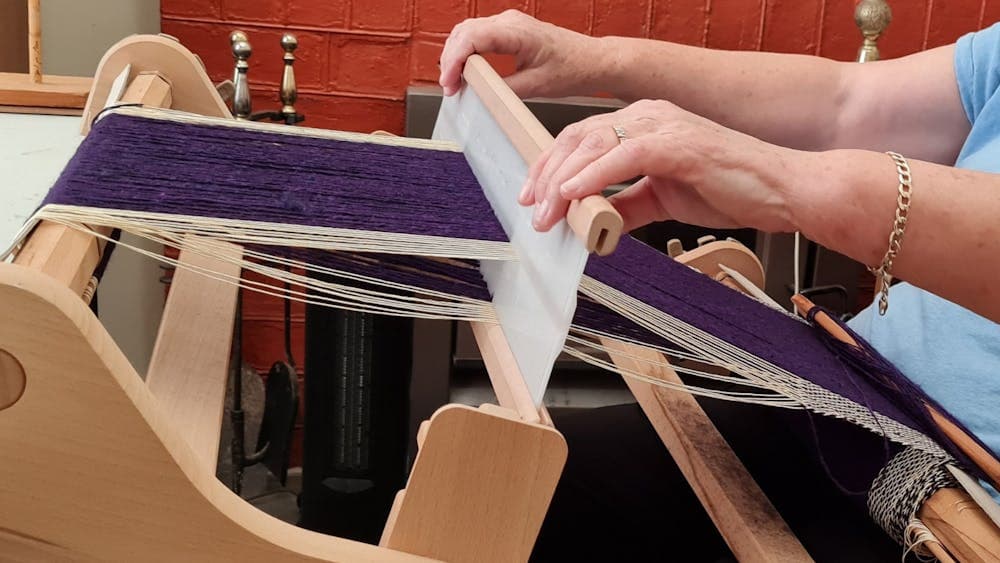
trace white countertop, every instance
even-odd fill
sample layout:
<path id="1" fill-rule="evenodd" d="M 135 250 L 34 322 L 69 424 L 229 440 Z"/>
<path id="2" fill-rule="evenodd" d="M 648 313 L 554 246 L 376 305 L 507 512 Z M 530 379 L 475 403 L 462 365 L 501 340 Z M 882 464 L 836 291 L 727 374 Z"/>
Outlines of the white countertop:
<path id="1" fill-rule="evenodd" d="M 75 116 L 35 115 L 0 113 L 0 252 L 9 246 L 22 226 L 35 210 L 77 149 L 83 138 L 80 134 L 81 117 Z"/>

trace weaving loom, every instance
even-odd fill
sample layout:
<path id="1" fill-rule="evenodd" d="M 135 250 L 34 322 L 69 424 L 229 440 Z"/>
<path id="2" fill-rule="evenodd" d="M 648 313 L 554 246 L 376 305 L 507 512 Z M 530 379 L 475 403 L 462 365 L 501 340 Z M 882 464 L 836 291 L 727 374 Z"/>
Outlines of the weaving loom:
<path id="1" fill-rule="evenodd" d="M 0 467 L 0 527 L 0 547 L 15 555 L 79 558 L 293 558 L 331 560 L 527 560 L 565 459 L 565 444 L 540 403 L 558 349 L 526 353 L 508 328 L 527 324 L 497 311 L 497 278 L 489 269 L 520 268 L 552 257 L 525 255 L 530 247 L 512 236 L 510 221 L 484 191 L 486 182 L 520 186 L 528 162 L 552 139 L 482 59 L 469 60 L 464 93 L 441 109 L 438 138 L 430 141 L 275 126 L 233 120 L 194 56 L 170 38 L 134 36 L 113 47 L 101 62 L 84 116 L 88 135 L 0 269 L 0 441 L 22 461 Z M 956 558 L 990 560 L 1000 554 L 998 529 L 954 482 L 949 466 L 996 485 L 997 461 L 959 423 L 825 313 L 800 301 L 808 321 L 762 302 L 760 265 L 747 250 L 728 242 L 710 244 L 674 260 L 626 236 L 615 246 L 614 218 L 597 200 L 575 204 L 570 223 L 547 237 L 606 255 L 579 259 L 568 279 L 554 284 L 528 279 L 541 294 L 552 284 L 571 291 L 561 302 L 543 296 L 531 314 L 542 320 L 568 314 L 562 335 L 546 321 L 530 328 L 577 357 L 623 375 L 691 482 L 738 558 L 808 560 L 808 555 L 714 434 L 669 430 L 679 416 L 698 422 L 698 405 L 678 392 L 807 411 L 842 419 L 886 437 L 892 460 L 877 478 L 886 497 L 907 497 L 899 482 L 917 479 L 920 498 L 872 501 L 875 513 L 898 511 L 879 522 L 902 542 L 910 515 L 918 513 L 937 538 L 927 545 L 946 558 L 938 539 Z M 225 365 L 237 287 L 317 304 L 375 313 L 470 321 L 501 406 L 445 406 L 420 428 L 420 451 L 406 488 L 398 497 L 378 548 L 291 527 L 251 508 L 213 478 L 219 438 L 204 427 L 219 421 L 224 381 Z M 117 230 L 180 249 L 178 260 L 149 255 L 179 266 L 146 382 L 140 379 L 86 306 Z M 86 461 L 78 480 L 108 494 L 87 506 L 90 491 L 65 486 L 44 468 L 67 454 Z M 228 146 L 250 147 L 245 166 L 234 163 Z M 491 138 L 479 124 L 492 118 L 504 139 Z M 249 282 L 240 270 L 259 273 L 270 282 Z M 697 448 L 720 448 L 713 456 L 699 455 Z M 486 167 L 502 178 L 483 180 Z M 453 124 L 473 123 L 464 134 Z"/>

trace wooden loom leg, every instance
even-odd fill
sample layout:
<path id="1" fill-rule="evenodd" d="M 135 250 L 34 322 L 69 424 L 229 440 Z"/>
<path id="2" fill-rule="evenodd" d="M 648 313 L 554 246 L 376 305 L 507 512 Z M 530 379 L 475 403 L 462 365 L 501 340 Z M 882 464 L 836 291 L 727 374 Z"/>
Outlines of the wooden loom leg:
<path id="1" fill-rule="evenodd" d="M 523 422 L 514 411 L 493 404 L 475 408 L 455 404 L 442 407 L 421 428 L 418 440 L 419 450 L 406 487 L 397 496 L 381 540 L 380 546 L 452 562 L 527 561 L 529 557 L 566 459 L 567 447 L 562 435 L 549 426 Z"/>
<path id="2" fill-rule="evenodd" d="M 625 377 L 626 383 L 730 548 L 740 561 L 807 561 L 811 558 L 706 414 L 691 395 L 680 391 L 674 391 Z M 710 243 L 674 258 L 713 277 L 722 271 L 717 265 L 721 262 L 737 269 L 755 283 L 763 284 L 763 274 L 759 262 L 745 246 L 728 241 Z M 602 343 L 609 349 L 612 361 L 620 368 L 675 383 L 682 382 L 662 354 L 654 350 L 609 339 L 602 339 Z"/>
<path id="3" fill-rule="evenodd" d="M 709 515 L 739 561 L 810 561 L 811 558 L 694 398 L 687 393 L 665 389 L 625 377 L 625 381 Z M 672 369 L 653 365 L 647 362 L 667 363 L 663 355 L 651 349 L 604 338 L 601 342 L 610 350 L 612 361 L 621 368 L 674 383 L 682 382 Z"/>
<path id="4" fill-rule="evenodd" d="M 179 258 L 180 263 L 173 277 L 146 380 L 147 387 L 155 395 L 168 419 L 172 420 L 209 475 L 216 471 L 235 316 L 239 289 L 237 285 L 205 276 L 188 268 L 197 268 L 238 279 L 241 271 L 239 261 L 242 256 L 242 247 L 221 242 L 211 257 L 189 251 L 182 251 Z"/>

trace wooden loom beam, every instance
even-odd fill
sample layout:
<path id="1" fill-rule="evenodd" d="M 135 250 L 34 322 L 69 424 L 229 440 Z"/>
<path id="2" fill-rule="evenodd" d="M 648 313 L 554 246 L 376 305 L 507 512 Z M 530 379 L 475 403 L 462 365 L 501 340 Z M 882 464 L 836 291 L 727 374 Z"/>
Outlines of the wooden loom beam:
<path id="1" fill-rule="evenodd" d="M 103 254 L 105 243 L 103 239 L 67 226 L 43 221 L 34 230 L 15 257 L 15 263 L 42 271 L 68 287 L 77 294 L 84 295 Z M 162 76 L 156 73 L 139 75 L 127 88 L 122 96 L 122 101 L 158 107 L 168 106 L 171 100 L 170 85 Z M 96 231 L 106 237 L 110 235 L 112 229 L 102 228 Z"/>

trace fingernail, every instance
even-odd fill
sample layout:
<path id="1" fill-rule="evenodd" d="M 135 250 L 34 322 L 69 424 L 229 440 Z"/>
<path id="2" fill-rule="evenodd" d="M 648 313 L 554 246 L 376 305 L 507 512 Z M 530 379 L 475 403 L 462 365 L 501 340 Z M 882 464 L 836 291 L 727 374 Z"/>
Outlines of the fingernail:
<path id="1" fill-rule="evenodd" d="M 564 198 L 568 199 L 572 199 L 580 192 L 581 188 L 580 182 L 574 178 L 567 181 L 560 187 L 560 193 Z"/>
<path id="2" fill-rule="evenodd" d="M 518 198 L 519 201 L 524 202 L 527 198 L 531 190 L 531 185 L 530 181 L 524 182 L 524 184 Z"/>
<path id="3" fill-rule="evenodd" d="M 537 227 L 543 222 L 547 215 L 548 211 L 550 205 L 548 200 L 546 199 L 536 206 L 535 212 L 533 218 L 533 226 Z"/>

